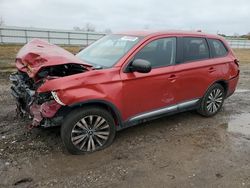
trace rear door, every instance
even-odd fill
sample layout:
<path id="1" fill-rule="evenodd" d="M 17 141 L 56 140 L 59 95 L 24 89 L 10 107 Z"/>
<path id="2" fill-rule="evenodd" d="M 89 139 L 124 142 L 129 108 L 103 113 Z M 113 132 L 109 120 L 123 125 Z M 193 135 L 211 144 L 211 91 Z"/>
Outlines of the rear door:
<path id="1" fill-rule="evenodd" d="M 211 57 L 208 43 L 206 38 L 200 37 L 191 37 L 187 36 L 187 37 L 183 36 L 183 37 L 178 38 L 179 51 L 181 56 L 180 61 L 176 64 L 174 72 L 177 78 L 176 81 L 176 88 L 177 92 L 176 99 L 179 103 L 183 102 L 197 99 L 202 97 L 209 86 L 217 79 L 218 75 L 218 71 L 217 62 L 209 57 Z"/>

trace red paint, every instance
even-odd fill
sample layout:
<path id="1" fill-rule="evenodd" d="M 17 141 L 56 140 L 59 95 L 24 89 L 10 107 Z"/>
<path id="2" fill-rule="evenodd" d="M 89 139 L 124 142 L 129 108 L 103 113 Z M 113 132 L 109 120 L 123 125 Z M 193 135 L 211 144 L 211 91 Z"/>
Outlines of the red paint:
<path id="1" fill-rule="evenodd" d="M 144 38 L 135 46 L 111 68 L 100 70 L 92 70 L 82 73 L 56 79 L 47 80 L 38 88 L 37 92 L 41 92 L 56 91 L 58 96 L 63 103 L 67 105 L 72 105 L 81 102 L 86 102 L 90 100 L 102 100 L 112 103 L 121 113 L 123 122 L 134 115 L 170 105 L 193 99 L 201 98 L 209 87 L 215 82 L 222 80 L 228 83 L 228 94 L 233 93 L 237 84 L 239 76 L 238 72 L 239 68 L 235 63 L 235 56 L 223 38 L 213 35 L 209 35 L 199 32 L 178 32 L 174 31 L 168 32 L 146 32 L 132 32 L 122 33 L 126 35 L 144 36 Z M 198 61 L 154 69 L 150 72 L 145 74 L 136 72 L 130 73 L 124 73 L 123 71 L 134 55 L 148 43 L 156 39 L 171 36 L 180 37 L 184 36 L 201 37 L 220 39 L 228 48 L 230 53 L 225 57 Z M 30 77 L 34 77 L 41 67 L 69 63 L 77 63 L 89 66 L 68 52 L 55 46 L 36 40 L 25 46 L 18 54 L 17 61 L 17 68 L 22 71 L 27 71 Z M 52 117 L 61 106 L 54 104 L 45 104 L 40 107 L 43 117 Z M 24 66 L 25 62 L 32 68 L 31 73 Z M 217 71 L 208 71 L 212 66 Z M 35 60 L 38 60 L 37 64 Z"/>
<path id="2" fill-rule="evenodd" d="M 61 106 L 61 105 L 56 102 L 57 101 L 51 100 L 53 101 L 49 101 L 44 103 L 40 106 L 40 111 L 42 116 L 48 118 L 52 118 Z"/>
<path id="3" fill-rule="evenodd" d="M 45 118 L 52 118 L 54 116 L 61 106 L 61 105 L 56 102 L 56 101 L 53 100 L 51 101 L 46 102 L 41 105 L 36 105 L 38 104 L 33 103 L 30 108 L 31 115 L 33 116 L 33 120 L 32 125 L 34 126 L 38 126 L 44 117 Z"/>
<path id="4" fill-rule="evenodd" d="M 62 64 L 73 63 L 85 65 L 88 69 L 92 66 L 87 64 L 81 60 L 77 58 L 71 53 L 65 50 L 64 49 L 52 44 L 50 44 L 45 41 L 37 39 L 34 39 L 24 46 L 18 53 L 16 59 L 16 66 L 20 71 L 27 72 L 31 78 L 34 78 L 37 72 L 43 67 L 45 67 L 53 65 L 60 65 Z"/>

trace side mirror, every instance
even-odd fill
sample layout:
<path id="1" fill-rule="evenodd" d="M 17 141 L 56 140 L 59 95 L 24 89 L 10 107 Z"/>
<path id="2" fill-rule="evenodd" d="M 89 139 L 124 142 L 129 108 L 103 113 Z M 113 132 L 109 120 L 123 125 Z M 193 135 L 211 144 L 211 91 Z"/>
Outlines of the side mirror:
<path id="1" fill-rule="evenodd" d="M 133 72 L 146 73 L 150 72 L 151 70 L 151 63 L 149 61 L 141 59 L 135 59 L 131 64 L 129 67 L 129 70 Z"/>

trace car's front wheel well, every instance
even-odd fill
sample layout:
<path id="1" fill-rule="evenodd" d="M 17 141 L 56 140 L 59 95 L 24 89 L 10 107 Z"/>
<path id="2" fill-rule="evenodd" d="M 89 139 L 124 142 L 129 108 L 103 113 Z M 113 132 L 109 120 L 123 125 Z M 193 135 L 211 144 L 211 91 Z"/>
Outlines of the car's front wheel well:
<path id="1" fill-rule="evenodd" d="M 64 106 L 61 108 L 59 113 L 64 117 L 72 111 L 76 109 L 80 109 L 79 110 L 90 107 L 94 107 L 101 108 L 109 112 L 112 116 L 114 119 L 116 127 L 121 126 L 121 119 L 119 111 L 115 108 L 117 107 L 112 106 L 112 104 L 108 104 L 104 102 L 82 102 L 84 103 L 79 103 L 69 106 Z"/>

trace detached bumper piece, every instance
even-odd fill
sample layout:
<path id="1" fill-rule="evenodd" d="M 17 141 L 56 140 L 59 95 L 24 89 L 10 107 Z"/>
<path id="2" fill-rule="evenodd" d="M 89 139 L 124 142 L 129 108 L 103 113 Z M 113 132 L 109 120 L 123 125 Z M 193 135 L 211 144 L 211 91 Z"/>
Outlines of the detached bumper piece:
<path id="1" fill-rule="evenodd" d="M 52 118 L 54 117 L 56 113 L 59 109 L 62 106 L 55 101 L 49 101 L 47 102 L 46 102 L 41 105 L 36 104 L 32 104 L 30 108 L 30 114 L 32 115 L 33 119 L 32 126 L 35 127 L 39 126 L 43 119 Z M 50 126 L 49 125 L 47 121 L 45 119 L 46 123 L 46 124 L 43 125 L 46 127 Z"/>

